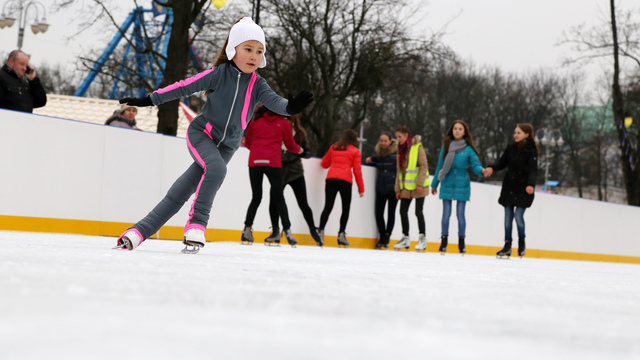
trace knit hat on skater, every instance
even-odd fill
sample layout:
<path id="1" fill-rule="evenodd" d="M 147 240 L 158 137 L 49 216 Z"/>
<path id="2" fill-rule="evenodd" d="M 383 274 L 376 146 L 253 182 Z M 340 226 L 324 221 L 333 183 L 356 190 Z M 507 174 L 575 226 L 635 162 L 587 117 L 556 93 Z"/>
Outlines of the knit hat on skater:
<path id="1" fill-rule="evenodd" d="M 228 38 L 228 43 L 225 51 L 228 59 L 231 60 L 235 56 L 236 52 L 235 48 L 242 43 L 246 41 L 253 40 L 260 42 L 263 46 L 266 53 L 266 45 L 265 36 L 262 28 L 258 25 L 249 17 L 244 17 L 231 28 Z M 263 55 L 259 68 L 264 68 L 266 65 L 266 56 Z"/>

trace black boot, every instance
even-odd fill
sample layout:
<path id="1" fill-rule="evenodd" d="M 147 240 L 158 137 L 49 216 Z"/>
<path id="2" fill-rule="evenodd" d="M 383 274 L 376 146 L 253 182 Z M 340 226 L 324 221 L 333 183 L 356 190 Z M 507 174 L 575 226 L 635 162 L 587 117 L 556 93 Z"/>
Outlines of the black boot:
<path id="1" fill-rule="evenodd" d="M 448 244 L 448 235 L 442 235 L 441 238 L 441 243 L 439 248 L 439 252 L 443 255 L 446 253 Z"/>
<path id="2" fill-rule="evenodd" d="M 507 257 L 507 258 L 511 256 L 512 251 L 511 247 L 512 243 L 512 240 L 505 240 L 505 244 L 502 250 L 501 250 L 497 253 L 497 257 L 501 258 L 505 256 Z"/>
<path id="3" fill-rule="evenodd" d="M 524 256 L 526 252 L 526 248 L 525 239 L 524 237 L 520 237 L 518 243 L 518 256 L 520 256 L 522 258 Z"/>
<path id="4" fill-rule="evenodd" d="M 461 236 L 460 235 L 459 240 L 458 247 L 460 255 L 461 254 L 465 254 L 466 252 L 465 237 Z"/>
<path id="5" fill-rule="evenodd" d="M 273 227 L 273 230 L 271 234 L 264 241 L 265 245 L 279 245 L 281 237 L 280 231 L 278 227 Z"/>
<path id="6" fill-rule="evenodd" d="M 322 247 L 323 245 L 323 241 L 317 229 L 313 228 L 311 228 L 310 231 L 310 233 L 313 239 L 317 245 L 318 246 Z"/>
<path id="7" fill-rule="evenodd" d="M 386 234 L 380 234 L 379 240 L 378 241 L 375 247 L 377 249 L 383 249 L 386 247 L 388 247 L 388 238 Z"/>

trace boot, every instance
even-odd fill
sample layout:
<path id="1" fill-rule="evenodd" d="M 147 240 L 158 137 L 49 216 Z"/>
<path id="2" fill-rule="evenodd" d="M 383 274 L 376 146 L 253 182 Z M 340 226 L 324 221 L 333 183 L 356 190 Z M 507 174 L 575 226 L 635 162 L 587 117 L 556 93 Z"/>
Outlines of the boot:
<path id="1" fill-rule="evenodd" d="M 252 230 L 250 226 L 245 226 L 244 230 L 242 231 L 241 238 L 241 242 L 242 244 L 251 245 L 254 243 L 254 238 L 252 234 Z"/>
<path id="2" fill-rule="evenodd" d="M 323 240 L 319 233 L 317 229 L 313 228 L 311 230 L 310 228 L 310 233 L 313 239 L 317 245 L 318 246 L 322 247 L 323 245 Z"/>
<path id="3" fill-rule="evenodd" d="M 461 236 L 460 235 L 459 240 L 458 247 L 460 255 L 461 254 L 465 254 L 466 252 L 465 237 Z"/>
<path id="4" fill-rule="evenodd" d="M 394 249 L 396 250 L 409 249 L 410 247 L 411 242 L 409 236 L 405 235 L 404 234 L 400 241 L 396 244 L 395 243 Z"/>
<path id="5" fill-rule="evenodd" d="M 281 235 L 278 227 L 274 227 L 271 229 L 273 229 L 272 233 L 264 240 L 265 245 L 274 245 L 279 246 Z"/>
<path id="6" fill-rule="evenodd" d="M 505 255 L 508 259 L 511 255 L 512 251 L 511 247 L 512 243 L 512 240 L 505 240 L 505 244 L 502 250 L 501 250 L 497 253 L 497 257 L 500 258 L 504 257 Z"/>
<path id="7" fill-rule="evenodd" d="M 317 232 L 318 236 L 320 239 L 321 244 L 324 244 L 324 229 L 317 229 Z"/>
<path id="8" fill-rule="evenodd" d="M 297 241 L 294 237 L 291 230 L 289 229 L 285 229 L 284 231 L 284 235 L 287 241 L 291 246 L 295 248 L 298 242 Z"/>
<path id="9" fill-rule="evenodd" d="M 526 252 L 526 248 L 525 239 L 524 237 L 520 237 L 518 243 L 518 256 L 520 256 L 522 258 L 524 256 Z"/>
<path id="10" fill-rule="evenodd" d="M 141 236 L 139 234 L 136 230 L 131 229 L 126 231 L 120 238 L 118 238 L 116 247 L 112 248 L 115 249 L 132 250 L 138 247 L 142 242 Z"/>
<path id="11" fill-rule="evenodd" d="M 385 244 L 388 244 L 388 239 L 386 236 L 386 234 L 380 234 L 379 240 L 378 241 L 375 247 L 377 249 L 383 249 L 385 246 Z"/>
<path id="12" fill-rule="evenodd" d="M 448 235 L 442 235 L 441 238 L 441 243 L 439 248 L 439 252 L 443 255 L 446 253 L 448 244 Z"/>
<path id="13" fill-rule="evenodd" d="M 426 235 L 424 234 L 419 234 L 419 239 L 417 244 L 415 248 L 416 251 L 418 252 L 422 251 L 426 251 L 427 244 Z"/>
<path id="14" fill-rule="evenodd" d="M 204 247 L 206 242 L 203 229 L 191 228 L 184 233 L 184 237 L 183 242 L 185 244 L 185 248 L 182 251 L 182 253 L 189 254 L 195 254 L 199 252 L 200 248 Z"/>
<path id="15" fill-rule="evenodd" d="M 347 241 L 345 232 L 339 232 L 337 240 L 338 242 L 338 246 L 350 247 L 349 246 L 349 242 Z"/>

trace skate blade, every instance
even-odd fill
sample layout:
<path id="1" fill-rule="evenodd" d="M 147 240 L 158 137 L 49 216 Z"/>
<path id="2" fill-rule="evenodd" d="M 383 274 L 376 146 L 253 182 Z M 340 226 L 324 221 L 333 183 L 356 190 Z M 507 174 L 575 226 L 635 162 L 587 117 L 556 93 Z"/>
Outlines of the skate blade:
<path id="1" fill-rule="evenodd" d="M 425 250 L 415 250 L 416 252 L 420 253 L 424 253 L 427 251 Z"/>
<path id="2" fill-rule="evenodd" d="M 243 240 L 241 242 L 242 245 L 253 245 L 253 241 Z"/>
<path id="3" fill-rule="evenodd" d="M 191 244 L 185 244 L 185 248 L 181 250 L 182 253 L 187 254 L 194 254 L 198 253 L 201 247 L 202 246 Z"/>
<path id="4" fill-rule="evenodd" d="M 129 241 L 125 239 L 120 239 L 123 241 L 111 249 L 118 250 L 132 250 L 132 246 L 130 242 L 131 241 Z"/>
<path id="5" fill-rule="evenodd" d="M 497 258 L 500 259 L 504 259 L 509 260 L 510 258 L 510 256 L 504 255 L 497 255 Z"/>
<path id="6" fill-rule="evenodd" d="M 340 247 L 344 248 L 348 248 L 350 246 L 348 245 L 338 244 L 339 249 Z"/>
<path id="7" fill-rule="evenodd" d="M 264 242 L 265 246 L 269 246 L 280 247 L 280 244 L 279 243 L 265 242 L 265 244 Z"/>

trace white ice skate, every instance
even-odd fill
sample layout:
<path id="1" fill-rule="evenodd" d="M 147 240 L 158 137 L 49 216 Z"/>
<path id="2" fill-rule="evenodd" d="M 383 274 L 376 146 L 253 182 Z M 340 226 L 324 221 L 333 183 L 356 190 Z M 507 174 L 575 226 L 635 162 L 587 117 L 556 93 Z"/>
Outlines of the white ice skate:
<path id="1" fill-rule="evenodd" d="M 418 252 L 422 252 L 426 251 L 427 243 L 426 236 L 425 234 L 421 234 L 420 233 L 419 238 L 417 245 L 415 246 L 415 250 Z"/>
<path id="2" fill-rule="evenodd" d="M 400 250 L 407 249 L 407 251 L 410 247 L 411 242 L 409 237 L 405 235 L 401 239 L 394 247 L 394 250 Z"/>
<path id="3" fill-rule="evenodd" d="M 203 230 L 195 228 L 191 228 L 184 233 L 184 238 L 183 243 L 185 244 L 185 248 L 182 251 L 182 253 L 189 254 L 194 254 L 198 253 L 201 247 L 204 247 L 206 242 Z"/>
<path id="4" fill-rule="evenodd" d="M 127 231 L 118 239 L 116 247 L 112 248 L 115 249 L 132 250 L 136 248 L 140 245 L 142 241 L 141 237 L 138 232 L 131 230 Z"/>

